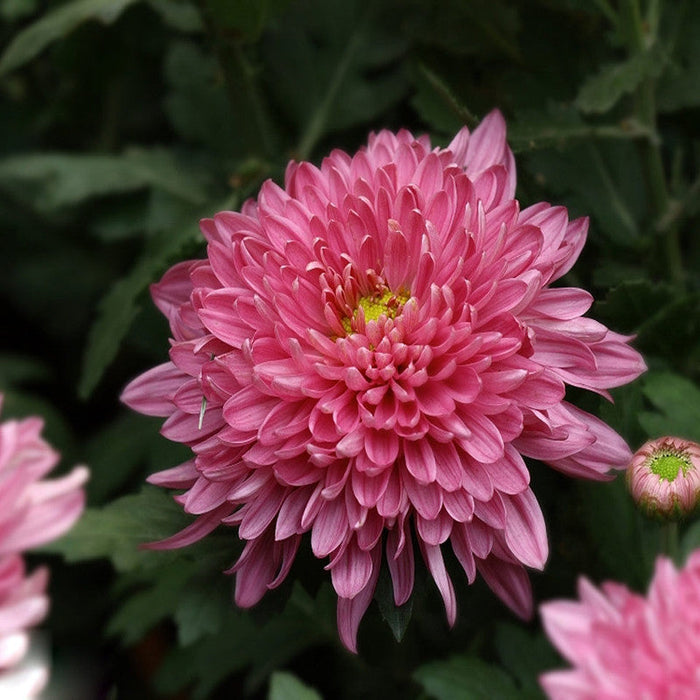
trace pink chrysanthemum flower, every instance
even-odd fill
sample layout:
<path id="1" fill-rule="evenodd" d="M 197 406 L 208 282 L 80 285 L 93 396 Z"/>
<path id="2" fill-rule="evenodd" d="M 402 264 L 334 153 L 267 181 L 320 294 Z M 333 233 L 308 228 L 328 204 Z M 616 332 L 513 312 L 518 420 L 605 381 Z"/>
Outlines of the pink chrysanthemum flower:
<path id="1" fill-rule="evenodd" d="M 49 542 L 66 532 L 78 518 L 84 506 L 84 493 L 81 487 L 89 475 L 85 467 L 77 467 L 69 474 L 53 481 L 42 478 L 58 463 L 58 454 L 41 438 L 42 420 L 34 417 L 21 420 L 11 420 L 0 423 L 0 691 L 17 693 L 12 697 L 33 697 L 45 684 L 48 675 L 46 668 L 38 667 L 17 671 L 13 670 L 25 655 L 29 642 L 28 630 L 43 620 L 48 610 L 49 601 L 46 592 L 49 571 L 43 567 L 27 576 L 22 551 Z"/>
<path id="2" fill-rule="evenodd" d="M 574 669 L 544 673 L 540 678 L 542 686 L 551 700 L 696 700 L 700 695 L 700 550 L 696 550 L 689 558 L 684 568 L 678 571 L 666 557 L 657 558 L 654 576 L 646 598 L 615 582 L 606 582 L 598 589 L 584 578 L 579 579 L 578 589 L 580 601 L 553 601 L 540 606 L 546 634 L 562 655 L 574 665 Z"/>
<path id="3" fill-rule="evenodd" d="M 624 338 L 583 315 L 593 300 L 585 290 L 548 286 L 571 268 L 585 241 L 587 220 L 568 221 L 566 209 L 541 203 L 522 211 L 514 198 L 516 173 L 501 114 L 493 111 L 472 134 L 464 127 L 446 149 L 432 148 L 427 137 L 382 131 L 354 156 L 335 150 L 318 168 L 307 162 L 289 164 L 283 189 L 269 180 L 241 212 L 224 212 L 200 224 L 208 243 L 208 259 L 177 264 L 151 289 L 156 304 L 170 321 L 173 337 L 170 361 L 145 373 L 126 388 L 122 400 L 141 413 L 167 417 L 161 433 L 193 447 L 194 459 L 150 478 L 154 484 L 187 490 L 178 500 L 198 520 L 159 547 L 181 547 L 204 536 L 221 523 L 237 526 L 246 547 L 235 566 L 237 604 L 250 607 L 286 577 L 303 534 L 309 533 L 314 555 L 327 561 L 337 595 L 339 632 L 344 643 L 354 650 L 358 624 L 372 598 L 384 550 L 398 606 L 409 598 L 414 580 L 414 540 L 443 597 L 451 625 L 456 617 L 455 594 L 443 560 L 442 545 L 448 541 L 471 583 L 478 570 L 493 590 L 520 615 L 530 616 L 532 602 L 525 566 L 542 568 L 548 553 L 543 515 L 531 490 L 523 455 L 540 459 L 571 475 L 599 478 L 628 462 L 631 454 L 622 439 L 602 422 L 564 401 L 566 383 L 603 393 L 640 375 L 645 364 Z"/>
<path id="4" fill-rule="evenodd" d="M 630 491 L 636 503 L 649 515 L 663 519 L 676 519 L 692 513 L 700 502 L 700 445 L 694 442 L 675 437 L 664 437 L 646 442 L 634 455 L 627 470 L 627 480 Z"/>

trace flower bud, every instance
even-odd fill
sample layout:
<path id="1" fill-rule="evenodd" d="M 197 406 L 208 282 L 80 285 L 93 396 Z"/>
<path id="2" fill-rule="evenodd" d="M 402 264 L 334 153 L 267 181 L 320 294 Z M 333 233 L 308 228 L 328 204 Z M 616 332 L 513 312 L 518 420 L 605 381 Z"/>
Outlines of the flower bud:
<path id="1" fill-rule="evenodd" d="M 627 470 L 627 483 L 634 500 L 647 515 L 670 520 L 679 519 L 691 513 L 697 506 L 700 501 L 700 445 L 694 442 L 675 437 L 663 437 L 645 443 L 634 455 Z"/>

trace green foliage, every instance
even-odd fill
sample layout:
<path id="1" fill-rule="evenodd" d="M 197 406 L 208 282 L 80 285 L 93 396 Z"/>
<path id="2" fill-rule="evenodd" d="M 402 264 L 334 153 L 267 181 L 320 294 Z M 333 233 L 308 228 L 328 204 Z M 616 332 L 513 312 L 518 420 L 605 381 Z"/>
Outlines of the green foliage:
<path id="1" fill-rule="evenodd" d="M 230 608 L 222 618 L 222 623 L 218 632 L 201 638 L 196 645 L 174 650 L 158 672 L 158 689 L 165 693 L 174 692 L 191 683 L 195 683 L 193 697 L 197 699 L 210 697 L 212 690 L 229 675 L 249 667 L 244 686 L 250 691 L 260 687 L 274 669 L 283 665 L 296 655 L 326 640 L 329 634 L 334 634 L 332 594 L 326 586 L 314 600 L 297 584 L 281 614 L 264 623 L 256 625 L 251 617 Z"/>
<path id="2" fill-rule="evenodd" d="M 396 606 L 394 602 L 393 590 L 390 578 L 386 570 L 383 570 L 380 575 L 375 595 L 382 617 L 391 629 L 393 635 L 397 642 L 401 642 L 405 634 L 411 619 L 413 610 L 413 602 L 412 598 L 400 606 Z"/>
<path id="3" fill-rule="evenodd" d="M 176 614 L 179 609 L 183 592 L 187 583 L 191 579 L 193 566 L 191 562 L 172 566 L 163 571 L 150 587 L 138 589 L 131 595 L 112 617 L 106 629 L 107 634 L 119 636 L 124 644 L 131 645 L 140 639 L 160 621 Z M 185 633 L 188 640 L 191 634 Z"/>
<path id="4" fill-rule="evenodd" d="M 128 331 L 139 310 L 139 302 L 149 283 L 165 268 L 166 264 L 185 249 L 198 241 L 200 236 L 195 224 L 191 223 L 201 218 L 193 210 L 183 224 L 174 230 L 166 231 L 153 238 L 139 262 L 125 278 L 117 282 L 100 303 L 99 316 L 91 330 L 86 347 L 83 363 L 83 370 L 78 391 L 82 397 L 88 397 L 100 380 L 105 370 L 115 358 L 119 348 L 119 344 Z M 202 214 L 212 210 L 208 208 Z"/>
<path id="5" fill-rule="evenodd" d="M 312 688 L 305 684 L 292 674 L 284 672 L 276 672 L 271 675 L 268 700 L 321 700 L 321 696 Z"/>
<path id="6" fill-rule="evenodd" d="M 9 386 L 15 384 L 20 384 L 28 381 L 45 379 L 48 375 L 48 369 L 38 361 L 24 356 L 13 354 L 0 354 L 0 386 Z"/>
<path id="7" fill-rule="evenodd" d="M 163 560 L 170 559 L 178 554 L 171 552 L 154 552 L 142 548 L 143 544 L 163 539 L 188 525 L 188 518 L 166 493 L 154 487 L 143 487 L 139 493 L 122 497 L 101 508 L 88 508 L 74 528 L 62 538 L 43 547 L 43 551 L 63 555 L 68 562 L 75 562 L 108 557 L 117 571 L 126 572 L 160 565 Z"/>
<path id="8" fill-rule="evenodd" d="M 466 124 L 473 126 L 476 120 L 466 107 L 460 103 L 444 80 L 423 64 L 419 64 L 415 69 L 413 79 L 416 91 L 411 101 L 413 107 L 424 121 L 440 132 L 449 136 L 455 133 Z"/>
<path id="9" fill-rule="evenodd" d="M 112 23 L 130 5 L 134 4 L 138 0 L 72 0 L 52 10 L 18 34 L 7 48 L 0 59 L 0 75 L 7 73 L 23 65 L 32 59 L 50 44 L 72 32 L 81 24 L 89 20 L 97 20 L 104 23 Z"/>
<path id="10" fill-rule="evenodd" d="M 476 657 L 470 656 L 455 656 L 445 661 L 437 661 L 421 666 L 412 675 L 423 687 L 431 698 L 438 700 L 491 700 L 496 697 L 505 700 L 515 700 L 522 697 L 512 679 L 496 665 L 487 663 Z"/>
<path id="11" fill-rule="evenodd" d="M 589 78 L 581 88 L 574 103 L 583 113 L 606 113 L 625 95 L 631 93 L 646 79 L 658 77 L 664 69 L 666 57 L 663 51 L 656 45 L 649 49 L 634 55 L 623 62 L 608 66 L 599 73 Z"/>
<path id="12" fill-rule="evenodd" d="M 194 4 L 186 0 L 147 0 L 150 7 L 158 13 L 167 25 L 177 30 L 190 33 L 195 32 L 199 32 L 204 29 L 200 14 Z"/>
<path id="13" fill-rule="evenodd" d="M 91 478 L 87 485 L 88 498 L 91 503 L 100 504 L 119 494 L 129 479 L 139 474 L 139 469 L 146 464 L 149 472 L 156 470 L 164 464 L 175 464 L 183 462 L 189 457 L 188 451 L 180 445 L 168 441 L 159 435 L 158 430 L 159 420 L 131 413 L 120 414 L 103 428 L 95 432 L 85 447 L 86 456 L 85 460 L 90 466 Z M 119 450 L 104 450 L 104 444 L 119 445 Z"/>
<path id="14" fill-rule="evenodd" d="M 221 89 L 219 70 L 213 57 L 203 52 L 196 44 L 182 41 L 172 44 L 165 59 L 165 73 L 170 89 L 164 104 L 173 127 L 186 140 L 207 145 L 213 149 L 221 150 L 225 153 L 234 152 L 243 147 L 240 130 L 235 128 L 236 115 L 232 115 L 227 96 Z"/>
<path id="15" fill-rule="evenodd" d="M 628 332 L 638 328 L 657 313 L 667 306 L 673 300 L 673 290 L 668 284 L 656 283 L 647 279 L 626 280 L 612 288 L 603 302 L 599 303 L 596 308 L 597 316 L 603 320 L 615 321 L 619 330 Z"/>
<path id="16" fill-rule="evenodd" d="M 569 147 L 560 151 L 549 150 L 536 152 L 529 156 L 529 166 L 537 179 L 548 188 L 567 198 L 575 214 L 587 213 L 592 216 L 597 229 L 614 245 L 633 250 L 639 245 L 641 234 L 640 226 L 645 212 L 644 183 L 638 179 L 625 178 L 618 176 L 622 171 L 637 170 L 641 167 L 638 153 L 633 143 L 612 141 L 604 147 L 589 139 L 583 144 Z M 570 166 L 573 161 L 577 164 L 575 170 Z"/>
<path id="17" fill-rule="evenodd" d="M 354 1 L 332 4 L 319 0 L 309 0 L 299 3 L 276 24 L 265 41 L 268 75 L 275 100 L 301 134 L 297 147 L 298 156 L 303 159 L 311 155 L 317 142 L 328 132 L 344 129 L 368 122 L 389 108 L 405 94 L 407 87 L 406 78 L 396 61 L 405 48 L 405 43 L 397 34 L 379 30 L 372 22 L 372 14 L 363 3 Z"/>
<path id="18" fill-rule="evenodd" d="M 653 569 L 653 561 L 661 543 L 658 525 L 645 520 L 636 508 L 626 488 L 624 476 L 618 476 L 614 481 L 607 483 L 580 483 L 579 488 L 579 504 L 583 521 L 593 542 L 596 556 L 602 567 L 601 578 L 628 582 L 632 587 L 640 590 L 644 589 Z"/>
<path id="19" fill-rule="evenodd" d="M 0 15 L 7 20 L 15 20 L 31 14 L 36 10 L 37 0 L 2 0 L 0 3 Z"/>
<path id="20" fill-rule="evenodd" d="M 200 181 L 193 177 L 193 173 L 178 164 L 172 152 L 159 148 L 150 150 L 132 149 L 119 156 L 56 154 L 27 154 L 8 158 L 0 161 L 0 186 L 24 199 L 28 199 L 39 211 L 50 211 L 76 205 L 92 197 L 115 195 L 147 187 L 159 189 L 193 204 L 201 204 L 206 196 Z"/>
<path id="21" fill-rule="evenodd" d="M 681 558 L 679 564 L 683 564 L 689 555 L 700 548 L 700 520 L 695 520 L 687 529 L 681 542 L 680 550 Z"/>
<path id="22" fill-rule="evenodd" d="M 223 0 L 205 0 L 206 11 L 210 14 L 212 23 L 249 41 L 257 39 L 263 30 L 269 23 L 274 15 L 290 3 L 290 0 L 244 0 L 234 3 Z"/>
<path id="23" fill-rule="evenodd" d="M 518 682 L 520 686 L 523 698 L 538 698 L 543 697 L 538 681 L 538 677 L 542 672 L 556 668 L 560 663 L 558 656 L 542 632 L 534 635 L 511 623 L 504 623 L 497 626 L 495 637 L 495 644 L 500 660 L 505 667 Z"/>
<path id="24" fill-rule="evenodd" d="M 642 412 L 639 417 L 640 422 L 651 438 L 667 435 L 682 437 L 700 442 L 700 389 L 692 382 L 676 374 L 668 372 L 649 372 L 643 380 L 643 392 L 655 408 L 655 412 Z"/>
<path id="25" fill-rule="evenodd" d="M 700 8 L 696 2 L 670 4 L 666 9 L 669 38 L 674 46 L 674 54 L 659 84 L 658 98 L 660 111 L 673 112 L 688 108 L 697 108 L 700 103 L 700 96 L 697 87 L 700 76 L 700 44 L 698 37 L 700 30 Z"/>

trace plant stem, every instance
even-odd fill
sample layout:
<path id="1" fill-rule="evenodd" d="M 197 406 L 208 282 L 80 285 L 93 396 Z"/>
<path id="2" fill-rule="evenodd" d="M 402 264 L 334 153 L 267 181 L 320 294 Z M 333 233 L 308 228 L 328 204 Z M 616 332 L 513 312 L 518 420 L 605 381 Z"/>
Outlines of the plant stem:
<path id="1" fill-rule="evenodd" d="M 672 521 L 665 524 L 663 533 L 664 549 L 667 555 L 676 565 L 680 565 L 679 558 L 679 547 L 678 522 Z"/>
<path id="2" fill-rule="evenodd" d="M 269 159 L 273 154 L 273 141 L 269 117 L 255 77 L 255 72 L 249 63 L 243 49 L 241 40 L 224 29 L 219 28 L 212 19 L 206 0 L 199 0 L 199 7 L 207 32 L 213 41 L 214 51 L 222 71 L 232 110 L 244 117 L 236 122 L 244 132 L 242 140 L 249 146 L 250 156 L 262 156 Z"/>
<path id="3" fill-rule="evenodd" d="M 638 122 L 649 130 L 651 137 L 640 144 L 653 219 L 658 221 L 668 217 L 671 205 L 656 126 L 657 119 L 655 94 L 656 82 L 654 77 L 647 76 L 637 90 L 635 111 Z M 621 9 L 623 13 L 621 26 L 625 28 L 627 33 L 626 39 L 630 55 L 645 51 L 656 42 L 656 20 L 653 33 L 642 19 L 638 0 L 625 0 Z M 683 287 L 685 279 L 677 224 L 673 221 L 664 232 L 664 250 L 669 276 L 678 287 Z M 658 6 L 654 13 L 658 14 Z"/>
<path id="4" fill-rule="evenodd" d="M 361 33 L 363 28 L 361 24 L 347 43 L 341 60 L 337 65 L 331 80 L 328 85 L 323 99 L 314 111 L 296 149 L 296 154 L 299 160 L 309 160 L 314 148 L 324 132 L 332 108 L 340 93 L 340 89 L 355 56 L 361 45 Z"/>

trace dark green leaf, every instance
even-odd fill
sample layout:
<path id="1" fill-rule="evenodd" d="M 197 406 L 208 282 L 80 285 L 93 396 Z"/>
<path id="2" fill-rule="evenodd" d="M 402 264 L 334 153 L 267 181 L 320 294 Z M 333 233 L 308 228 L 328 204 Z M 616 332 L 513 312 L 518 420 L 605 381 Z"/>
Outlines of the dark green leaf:
<path id="1" fill-rule="evenodd" d="M 233 2 L 226 0 L 205 0 L 206 9 L 211 15 L 213 23 L 218 27 L 225 28 L 227 32 L 235 33 L 242 40 L 251 41 L 257 38 L 263 29 L 274 15 L 280 11 L 285 5 L 289 4 L 290 0 L 240 0 Z"/>
<path id="2" fill-rule="evenodd" d="M 148 4 L 158 13 L 166 24 L 175 29 L 184 32 L 199 32 L 203 30 L 203 24 L 199 13 L 196 7 L 187 0 L 148 0 Z"/>
<path id="3" fill-rule="evenodd" d="M 97 20 L 106 24 L 115 21 L 126 8 L 139 0 L 73 0 L 47 12 L 38 20 L 20 32 L 9 45 L 0 59 L 0 76 L 17 68 L 33 58 L 50 44 L 68 34 L 85 21 Z"/>
<path id="4" fill-rule="evenodd" d="M 634 331 L 654 314 L 668 304 L 673 298 L 673 291 L 668 285 L 654 282 L 648 279 L 626 280 L 613 288 L 608 294 L 604 301 L 596 305 L 596 317 L 607 322 L 619 332 L 630 332 Z"/>
<path id="5" fill-rule="evenodd" d="M 193 210 L 190 216 L 185 218 L 182 226 L 173 231 L 167 231 L 157 236 L 141 259 L 127 276 L 115 284 L 108 294 L 100 302 L 98 319 L 91 329 L 83 360 L 83 369 L 78 391 L 81 397 L 87 397 L 97 385 L 106 369 L 116 356 L 119 349 L 119 344 L 129 329 L 138 311 L 138 304 L 148 285 L 164 267 L 187 247 L 201 238 L 196 223 L 202 217 L 231 207 L 233 201 L 229 199 L 222 203 L 209 205 L 198 211 Z"/>
<path id="6" fill-rule="evenodd" d="M 492 700 L 497 697 L 501 700 L 519 700 L 521 696 L 511 678 L 503 671 L 496 666 L 487 663 L 476 657 L 466 656 L 454 656 L 446 661 L 438 661 L 423 665 L 414 672 L 413 676 L 423 687 L 430 697 L 440 700 Z"/>
<path id="7" fill-rule="evenodd" d="M 99 382 L 105 370 L 115 358 L 119 349 L 119 344 L 128 331 L 139 310 L 138 302 L 145 289 L 153 279 L 159 266 L 149 258 L 140 262 L 127 277 L 117 282 L 107 295 L 100 301 L 98 319 L 91 328 L 87 344 L 84 351 L 83 366 L 78 392 L 82 398 L 87 398 Z"/>
<path id="8" fill-rule="evenodd" d="M 231 594 L 232 579 L 217 571 L 206 578 L 201 578 L 190 581 L 181 595 L 175 607 L 175 621 L 178 627 L 178 639 L 181 646 L 188 646 L 203 637 L 218 632 L 221 627 L 226 612 L 233 604 L 233 598 Z"/>
<path id="9" fill-rule="evenodd" d="M 284 610 L 265 624 L 256 625 L 251 616 L 231 608 L 223 614 L 219 631 L 214 634 L 203 636 L 195 644 L 172 652 L 159 671 L 157 684 L 161 692 L 173 692 L 194 683 L 194 698 L 202 699 L 210 696 L 213 689 L 228 676 L 247 666 L 252 666 L 246 682 L 246 688 L 251 691 L 260 688 L 270 674 L 298 654 L 323 640 L 329 634 L 336 635 L 333 612 L 333 594 L 328 592 L 329 586 L 324 586 L 315 600 L 310 598 L 297 583 Z"/>
<path id="10" fill-rule="evenodd" d="M 45 365 L 38 361 L 25 356 L 6 353 L 0 354 L 0 387 L 8 387 L 12 385 L 18 385 L 28 382 L 46 380 L 50 375 L 48 369 Z"/>
<path id="11" fill-rule="evenodd" d="M 509 124 L 508 133 L 508 140 L 515 153 L 551 147 L 562 148 L 577 142 L 595 139 L 604 139 L 625 140 L 636 139 L 643 135 L 649 135 L 649 131 L 633 123 L 615 124 L 587 124 L 573 109 L 556 105 L 543 112 L 527 112 L 520 114 L 518 119 Z"/>
<path id="12" fill-rule="evenodd" d="M 160 666 L 155 681 L 157 690 L 164 695 L 174 693 L 188 686 L 192 686 L 192 697 L 196 700 L 203 700 L 212 696 L 212 691 L 228 676 L 241 670 L 249 663 L 250 657 L 248 646 L 257 633 L 257 629 L 249 615 L 236 610 L 232 607 L 223 618 L 221 628 L 217 634 L 207 635 L 190 647 L 175 647 Z"/>
<path id="13" fill-rule="evenodd" d="M 641 237 L 640 221 L 646 210 L 645 188 L 642 179 L 617 176 L 621 172 L 638 171 L 641 167 L 639 156 L 634 144 L 618 141 L 606 141 L 604 145 L 589 141 L 557 152 L 553 150 L 536 151 L 528 155 L 529 169 L 539 183 L 548 189 L 566 197 L 570 211 L 577 215 L 589 215 L 593 217 L 592 233 L 599 235 L 603 233 L 610 241 L 619 246 L 633 248 L 637 246 Z"/>
<path id="14" fill-rule="evenodd" d="M 165 75 L 170 89 L 165 101 L 165 110 L 174 128 L 184 139 L 208 145 L 215 153 L 240 154 L 245 146 L 239 124 L 241 117 L 237 111 L 232 110 L 221 75 L 221 71 L 213 57 L 191 42 L 179 41 L 171 44 L 165 58 Z"/>
<path id="15" fill-rule="evenodd" d="M 160 621 L 169 617 L 180 605 L 184 588 L 193 573 L 193 564 L 189 562 L 178 562 L 177 566 L 164 567 L 158 578 L 154 582 L 153 586 L 133 593 L 110 619 L 106 630 L 108 634 L 119 636 L 124 645 L 131 645 L 140 639 Z"/>
<path id="16" fill-rule="evenodd" d="M 42 211 L 50 211 L 78 204 L 92 197 L 118 194 L 146 187 L 152 187 L 166 191 L 192 204 L 200 204 L 207 198 L 200 182 L 194 178 L 191 171 L 180 165 L 170 152 L 164 149 L 132 149 L 119 156 L 62 154 L 25 154 L 4 159 L 0 163 L 0 184 L 24 198 L 28 195 L 35 206 Z"/>
<path id="17" fill-rule="evenodd" d="M 175 533 L 192 522 L 166 492 L 154 487 L 144 487 L 138 494 L 125 496 L 100 509 L 88 508 L 70 532 L 57 541 L 44 546 L 41 550 L 63 555 L 67 561 L 72 562 L 108 557 L 119 572 L 154 566 L 162 563 L 173 552 L 156 552 L 140 548 L 146 543 L 162 539 Z"/>
<path id="18" fill-rule="evenodd" d="M 390 577 L 384 567 L 381 572 L 375 593 L 375 599 L 376 599 L 383 618 L 389 626 L 397 642 L 401 642 L 407 629 L 411 619 L 413 610 L 413 603 L 412 598 L 401 606 L 396 606 L 394 600 L 393 589 Z"/>
<path id="19" fill-rule="evenodd" d="M 268 700 L 322 700 L 321 696 L 312 688 L 305 684 L 295 676 L 289 673 L 278 671 L 271 675 Z"/>
<path id="20" fill-rule="evenodd" d="M 678 110 L 697 107 L 700 103 L 700 92 L 697 87 L 700 82 L 700 30 L 700 5 L 696 2 L 668 3 L 664 9 L 669 25 L 674 25 L 671 31 L 674 50 L 666 70 L 658 85 L 658 99 L 659 109 L 664 112 L 672 112 Z"/>
<path id="21" fill-rule="evenodd" d="M 522 628 L 510 623 L 502 623 L 497 626 L 495 644 L 502 663 L 505 667 L 519 682 L 522 689 L 528 691 L 528 697 L 543 697 L 538 680 L 539 674 L 546 670 L 554 668 L 560 664 L 560 659 L 543 633 L 532 635 Z"/>
<path id="22" fill-rule="evenodd" d="M 697 550 L 700 550 L 700 520 L 696 520 L 687 529 L 681 542 L 680 550 L 681 550 L 682 561 L 684 562 L 690 554 Z"/>
<path id="23" fill-rule="evenodd" d="M 588 79 L 581 88 L 574 103 L 583 113 L 604 113 L 611 109 L 625 94 L 629 94 L 637 88 L 643 80 L 656 77 L 662 73 L 667 57 L 659 46 L 655 45 L 651 49 L 641 52 L 622 62 L 606 67 L 597 74 Z"/>
<path id="24" fill-rule="evenodd" d="M 477 120 L 466 107 L 459 102 L 448 85 L 437 75 L 424 64 L 418 64 L 413 77 L 416 91 L 411 101 L 412 105 L 426 123 L 439 132 L 452 136 L 466 124 L 472 127 L 476 125 Z"/>
<path id="25" fill-rule="evenodd" d="M 89 502 L 98 504 L 115 494 L 138 469 L 153 471 L 161 468 L 165 465 L 182 463 L 190 456 L 189 448 L 167 440 L 159 434 L 158 429 L 162 420 L 129 412 L 121 414 L 92 437 L 87 444 L 85 460 L 90 466 L 92 476 L 87 488 Z"/>
<path id="26" fill-rule="evenodd" d="M 642 380 L 643 392 L 656 408 L 657 412 L 644 412 L 638 418 L 650 437 L 660 437 L 666 435 L 682 437 L 700 442 L 700 389 L 690 380 L 669 372 L 649 372 Z"/>
<path id="27" fill-rule="evenodd" d="M 613 402 L 601 398 L 599 403 L 600 407 L 596 415 L 625 438 L 631 446 L 641 445 L 646 439 L 647 435 L 640 425 L 639 417 L 645 406 L 645 401 L 640 380 L 627 385 L 616 388 L 611 391 Z"/>
<path id="28" fill-rule="evenodd" d="M 35 11 L 39 0 L 3 0 L 0 4 L 0 15 L 4 19 L 10 21 L 16 20 L 29 15 Z"/>
<path id="29" fill-rule="evenodd" d="M 251 662 L 251 668 L 246 681 L 246 686 L 251 692 L 262 686 L 269 675 L 274 669 L 284 666 L 288 661 L 302 651 L 328 639 L 337 641 L 336 617 L 335 613 L 336 599 L 335 593 L 329 584 L 322 585 L 315 599 L 308 595 L 300 584 L 295 583 L 288 601 L 281 615 L 277 615 L 259 628 L 259 633 L 249 641 L 249 651 Z"/>
<path id="30" fill-rule="evenodd" d="M 645 321 L 638 326 L 637 333 L 637 344 L 645 350 L 673 360 L 681 366 L 697 345 L 697 340 L 700 335 L 700 315 L 696 312 L 700 305 L 700 294 L 696 292 L 682 295 L 676 294 L 674 299 L 657 311 L 651 313 Z"/>
<path id="31" fill-rule="evenodd" d="M 412 6 L 412 13 L 406 13 L 405 21 L 408 25 L 407 31 L 418 41 L 423 44 L 432 44 L 446 50 L 460 66 L 469 61 L 469 57 L 476 55 L 506 57 L 514 61 L 521 60 L 517 34 L 521 26 L 517 6 L 505 0 L 470 0 L 470 2 L 449 2 L 427 3 L 422 0 L 414 0 L 410 3 L 404 2 L 403 6 Z"/>
<path id="32" fill-rule="evenodd" d="M 579 483 L 579 489 L 582 518 L 594 543 L 594 547 L 604 571 L 604 577 L 627 582 L 636 588 L 642 589 L 649 580 L 655 556 L 659 546 L 659 533 L 655 523 L 647 522 L 636 509 L 631 497 L 627 491 L 624 476 L 620 475 L 614 481 L 606 483 Z"/>
<path id="33" fill-rule="evenodd" d="M 406 76 L 396 61 L 405 49 L 405 43 L 395 31 L 383 31 L 370 21 L 371 12 L 364 3 L 353 0 L 340 4 L 330 4 L 322 0 L 309 0 L 295 5 L 266 37 L 264 44 L 269 65 L 269 76 L 278 102 L 300 130 L 301 136 L 296 150 L 300 159 L 309 158 L 319 140 L 329 132 L 366 122 L 396 102 L 407 90 Z"/>

